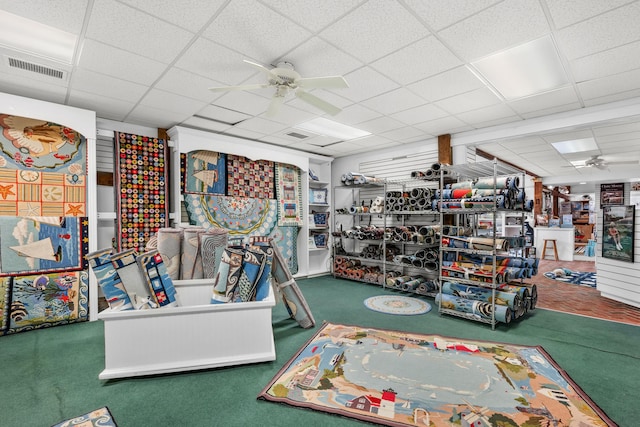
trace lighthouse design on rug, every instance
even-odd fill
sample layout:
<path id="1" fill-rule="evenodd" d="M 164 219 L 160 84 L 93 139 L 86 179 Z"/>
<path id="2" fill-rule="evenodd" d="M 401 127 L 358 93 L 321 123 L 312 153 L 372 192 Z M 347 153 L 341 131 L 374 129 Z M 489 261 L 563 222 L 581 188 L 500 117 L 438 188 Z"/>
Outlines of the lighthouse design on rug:
<path id="1" fill-rule="evenodd" d="M 396 392 L 390 388 L 383 390 L 378 415 L 388 418 L 394 418 L 395 414 L 395 404 Z"/>

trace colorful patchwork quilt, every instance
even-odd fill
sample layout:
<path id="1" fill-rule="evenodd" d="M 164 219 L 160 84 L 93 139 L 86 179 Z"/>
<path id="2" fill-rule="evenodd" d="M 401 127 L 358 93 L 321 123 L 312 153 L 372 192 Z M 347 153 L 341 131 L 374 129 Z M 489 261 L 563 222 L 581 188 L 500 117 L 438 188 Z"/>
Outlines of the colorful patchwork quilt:
<path id="1" fill-rule="evenodd" d="M 275 199 L 274 180 L 274 162 L 262 160 L 253 161 L 241 156 L 227 154 L 227 195 L 240 197 L 264 199 Z"/>

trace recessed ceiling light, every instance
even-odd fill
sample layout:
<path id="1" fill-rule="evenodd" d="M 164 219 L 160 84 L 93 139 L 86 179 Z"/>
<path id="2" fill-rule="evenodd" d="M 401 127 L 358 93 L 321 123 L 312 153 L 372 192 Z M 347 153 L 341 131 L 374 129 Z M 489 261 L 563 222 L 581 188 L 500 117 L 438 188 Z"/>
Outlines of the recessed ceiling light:
<path id="1" fill-rule="evenodd" d="M 41 23 L 13 14 L 0 10 L 0 27 L 2 30 L 0 33 L 0 45 L 15 50 L 35 55 L 44 58 L 49 59 L 67 64 L 72 64 L 73 57 L 75 50 L 77 38 L 75 35 Z"/>
<path id="2" fill-rule="evenodd" d="M 292 127 L 320 135 L 338 138 L 342 140 L 349 140 L 366 136 L 371 135 L 369 132 L 336 122 L 325 118 L 319 117 L 306 122 L 301 123 Z"/>
<path id="3" fill-rule="evenodd" d="M 568 79 L 556 48 L 550 36 L 540 38 L 472 62 L 471 64 L 505 99 L 510 100 L 528 96 L 558 88 L 568 84 Z"/>
<path id="4" fill-rule="evenodd" d="M 579 182 L 580 185 L 584 185 L 588 183 L 586 182 Z"/>
<path id="5" fill-rule="evenodd" d="M 559 153 L 564 154 L 574 153 L 581 152 L 598 150 L 599 149 L 594 139 L 592 138 L 585 138 L 581 139 L 562 141 L 552 143 L 552 145 Z"/>

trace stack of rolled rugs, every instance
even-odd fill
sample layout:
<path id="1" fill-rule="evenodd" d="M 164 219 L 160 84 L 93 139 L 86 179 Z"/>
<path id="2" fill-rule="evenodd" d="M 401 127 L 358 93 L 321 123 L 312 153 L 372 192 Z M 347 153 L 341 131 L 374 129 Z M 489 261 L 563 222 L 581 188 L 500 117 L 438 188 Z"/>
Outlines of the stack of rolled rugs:
<path id="1" fill-rule="evenodd" d="M 421 170 L 411 171 L 411 177 L 417 179 L 421 179 L 434 181 L 440 179 L 441 175 L 446 178 L 452 176 L 451 172 L 446 166 L 439 163 L 433 163 L 431 167 L 423 171 Z"/>
<path id="2" fill-rule="evenodd" d="M 426 269 L 430 271 L 437 271 L 439 267 L 439 263 L 438 259 L 439 255 L 437 249 L 426 248 L 428 249 L 421 249 L 410 255 L 398 255 L 394 256 L 393 261 L 396 264 L 409 266 Z"/>
<path id="3" fill-rule="evenodd" d="M 387 213 L 409 211 L 418 211 L 433 210 L 433 201 L 435 197 L 435 193 L 432 189 L 425 187 L 420 187 L 405 191 L 386 191 L 385 208 Z"/>
<path id="4" fill-rule="evenodd" d="M 415 243 L 427 245 L 432 245 L 437 244 L 437 234 L 440 229 L 440 225 L 410 225 L 406 226 L 397 226 L 385 228 L 385 237 L 386 241 Z"/>
<path id="5" fill-rule="evenodd" d="M 491 251 L 495 249 L 499 251 L 507 251 L 513 247 L 522 247 L 526 246 L 526 241 L 525 237 L 519 236 L 511 236 L 498 238 L 471 236 L 461 236 L 443 235 L 442 239 L 442 246 L 452 248 L 468 249 L 484 251 Z"/>
<path id="6" fill-rule="evenodd" d="M 438 290 L 438 283 L 436 280 L 427 278 L 422 276 L 412 275 L 402 275 L 398 272 L 395 276 L 387 275 L 386 284 L 389 287 L 407 292 L 411 292 L 423 295 L 434 295 Z"/>
<path id="7" fill-rule="evenodd" d="M 343 230 L 342 235 L 345 237 L 360 240 L 382 240 L 384 236 L 384 229 L 379 227 L 371 226 L 357 226 L 347 230 Z"/>
<path id="8" fill-rule="evenodd" d="M 436 190 L 435 195 L 433 209 L 490 209 L 495 206 L 500 209 L 533 211 L 533 200 L 526 198 L 524 188 L 520 188 L 519 176 L 508 176 L 506 177 L 488 177 L 448 184 L 441 190 Z"/>
<path id="9" fill-rule="evenodd" d="M 383 185 L 386 181 L 383 179 L 365 175 L 357 172 L 347 172 L 341 176 L 341 181 L 343 185 L 353 186 L 364 185 Z"/>
<path id="10" fill-rule="evenodd" d="M 503 284 L 494 290 L 477 286 L 473 286 L 452 281 L 443 282 L 441 292 L 436 297 L 436 302 L 442 308 L 470 314 L 480 320 L 489 321 L 494 317 L 495 321 L 506 324 L 522 318 L 530 311 L 534 309 L 537 299 L 536 284 Z"/>
<path id="11" fill-rule="evenodd" d="M 372 244 L 366 246 L 362 248 L 361 252 L 357 256 L 367 259 L 376 260 L 380 260 L 393 261 L 394 257 L 400 253 L 400 249 L 398 247 L 391 245 L 386 245 L 384 251 L 384 256 L 382 246 L 378 244 Z"/>
<path id="12" fill-rule="evenodd" d="M 336 277 L 376 284 L 380 285 L 384 285 L 387 277 L 393 277 L 400 274 L 400 273 L 392 271 L 385 274 L 379 266 L 369 266 L 361 264 L 360 260 L 350 258 L 343 256 L 336 256 L 334 262 L 334 273 Z"/>

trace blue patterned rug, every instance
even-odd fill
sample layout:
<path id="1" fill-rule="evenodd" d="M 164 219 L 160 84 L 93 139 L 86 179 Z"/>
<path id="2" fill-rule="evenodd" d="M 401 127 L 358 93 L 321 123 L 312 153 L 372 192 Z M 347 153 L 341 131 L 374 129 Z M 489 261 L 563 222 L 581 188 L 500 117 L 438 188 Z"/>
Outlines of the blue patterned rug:
<path id="1" fill-rule="evenodd" d="M 552 271 L 544 273 L 546 277 L 551 279 L 561 281 L 567 283 L 574 284 L 582 286 L 588 286 L 594 288 L 596 287 L 596 272 L 583 272 L 573 271 L 566 269 L 557 269 Z"/>
<path id="2" fill-rule="evenodd" d="M 70 427 L 74 426 L 79 427 L 117 427 L 117 426 L 108 408 L 105 406 L 83 415 L 63 421 L 51 427 Z"/>

